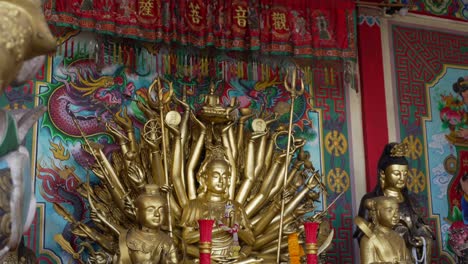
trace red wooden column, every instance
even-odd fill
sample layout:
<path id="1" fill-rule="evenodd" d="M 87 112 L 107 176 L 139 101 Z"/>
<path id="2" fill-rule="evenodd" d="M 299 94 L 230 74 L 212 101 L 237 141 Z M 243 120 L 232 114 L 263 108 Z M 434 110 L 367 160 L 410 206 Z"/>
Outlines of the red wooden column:
<path id="1" fill-rule="evenodd" d="M 387 116 L 384 81 L 383 61 L 382 56 L 381 34 L 380 25 L 376 17 L 367 16 L 360 15 L 360 22 L 358 28 L 358 41 L 359 57 L 360 73 L 363 119 L 363 125 L 364 145 L 366 160 L 366 174 L 367 190 L 369 191 L 373 189 L 377 183 L 377 163 L 383 148 L 388 142 L 388 133 Z"/>

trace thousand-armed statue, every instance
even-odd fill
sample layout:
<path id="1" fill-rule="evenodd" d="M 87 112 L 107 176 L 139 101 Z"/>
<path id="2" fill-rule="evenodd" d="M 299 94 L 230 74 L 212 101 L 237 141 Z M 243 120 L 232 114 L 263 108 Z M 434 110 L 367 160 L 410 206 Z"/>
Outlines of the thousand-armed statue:
<path id="1" fill-rule="evenodd" d="M 106 262 L 123 263 L 196 263 L 205 243 L 200 243 L 199 219 L 214 219 L 210 246 L 211 258 L 214 263 L 276 263 L 278 258 L 282 261 L 288 261 L 288 235 L 295 233 L 302 237 L 305 214 L 314 211 L 316 202 L 324 188 L 319 174 L 308 159 L 309 155 L 304 150 L 306 139 L 295 138 L 287 124 L 278 124 L 278 115 L 260 115 L 247 108 L 238 109 L 235 97 L 227 106 L 220 102 L 215 84 L 211 84 L 209 93 L 205 95 L 203 107 L 197 113 L 188 104 L 185 97 L 179 98 L 174 94 L 172 82 L 158 78 L 149 87 L 147 100 L 137 102 L 139 108 L 145 115 L 146 121 L 142 130 L 138 134 L 125 109 L 115 114 L 112 122 L 106 123 L 107 130 L 119 145 L 120 149 L 106 156 L 103 151 L 104 146 L 92 141 L 83 133 L 83 147 L 93 158 L 92 170 L 99 180 L 97 184 L 83 183 L 80 189 L 82 196 L 88 199 L 92 224 L 77 222 L 65 208 L 56 203 L 55 210 L 74 226 L 72 231 L 81 237 L 85 249 L 87 244 L 97 243 L 102 250 L 80 254 L 72 249 L 65 239 L 56 239 L 64 249 L 74 254 L 75 258 L 98 263 L 98 259 Z M 322 253 L 330 242 L 327 235 L 320 234 L 318 253 Z M 308 216 L 309 221 L 321 221 L 324 213 Z M 300 93 L 291 92 L 295 97 Z M 295 74 L 292 78 L 295 85 Z M 295 86 L 286 83 L 287 87 Z"/>

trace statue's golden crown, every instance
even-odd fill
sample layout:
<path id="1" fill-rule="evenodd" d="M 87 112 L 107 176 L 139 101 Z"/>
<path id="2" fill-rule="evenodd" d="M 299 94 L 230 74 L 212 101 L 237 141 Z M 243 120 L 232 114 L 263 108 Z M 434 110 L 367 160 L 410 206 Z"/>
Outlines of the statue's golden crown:
<path id="1" fill-rule="evenodd" d="M 393 157 L 406 157 L 408 154 L 408 145 L 405 143 L 400 143 L 393 146 L 393 147 L 390 152 L 390 156 Z"/>

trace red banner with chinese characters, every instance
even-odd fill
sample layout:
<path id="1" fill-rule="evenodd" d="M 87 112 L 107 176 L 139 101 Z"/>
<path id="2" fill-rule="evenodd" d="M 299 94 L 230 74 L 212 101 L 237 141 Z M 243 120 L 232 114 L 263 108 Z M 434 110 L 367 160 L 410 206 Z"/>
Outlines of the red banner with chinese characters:
<path id="1" fill-rule="evenodd" d="M 46 17 L 52 26 L 66 27 L 127 38 L 159 43 L 184 45 L 202 48 L 213 47 L 220 50 L 259 51 L 264 54 L 279 55 L 292 55 L 300 57 L 338 57 L 352 59 L 357 57 L 355 38 L 355 13 L 353 0 L 316 0 L 312 1 L 298 0 L 291 1 L 279 0 L 157 0 L 46 0 L 44 4 Z"/>

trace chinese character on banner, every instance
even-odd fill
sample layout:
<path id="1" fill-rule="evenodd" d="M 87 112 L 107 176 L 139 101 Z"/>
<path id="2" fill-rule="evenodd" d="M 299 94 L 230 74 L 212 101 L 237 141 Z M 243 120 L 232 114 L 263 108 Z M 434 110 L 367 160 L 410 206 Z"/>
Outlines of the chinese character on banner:
<path id="1" fill-rule="evenodd" d="M 190 2 L 189 6 L 190 12 L 189 10 L 189 15 L 192 23 L 197 25 L 200 24 L 202 17 L 200 14 L 200 7 L 198 3 L 196 3 Z"/>
<path id="2" fill-rule="evenodd" d="M 289 30 L 289 28 L 287 26 L 286 14 L 282 12 L 273 12 L 271 16 L 273 22 L 272 24 L 275 31 Z"/>
<path id="3" fill-rule="evenodd" d="M 238 26 L 242 28 L 245 28 L 247 25 L 247 9 L 242 6 L 239 5 L 235 10 L 236 16 L 235 14 L 234 18 L 236 21 Z"/>
<path id="4" fill-rule="evenodd" d="M 153 0 L 139 0 L 139 9 L 138 14 L 141 16 L 149 17 L 153 17 L 154 16 L 153 11 L 154 7 L 154 3 Z"/>

